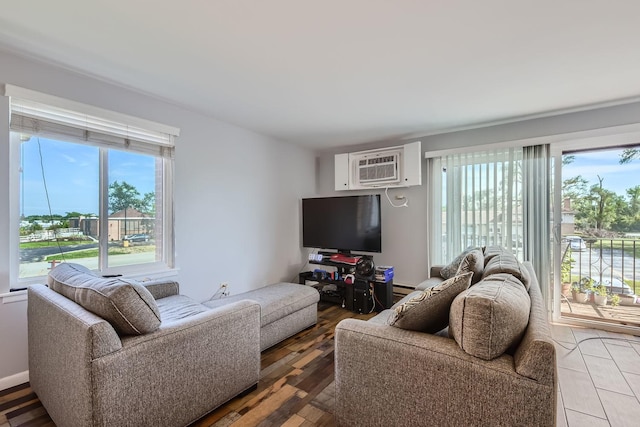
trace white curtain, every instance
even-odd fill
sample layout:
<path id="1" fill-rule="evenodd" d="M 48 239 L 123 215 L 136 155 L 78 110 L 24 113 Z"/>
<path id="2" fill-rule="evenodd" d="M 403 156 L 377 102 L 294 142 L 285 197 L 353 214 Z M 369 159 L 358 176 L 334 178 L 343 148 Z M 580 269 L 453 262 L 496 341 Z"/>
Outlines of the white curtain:
<path id="1" fill-rule="evenodd" d="M 551 197 L 550 170 L 550 145 L 540 145 L 536 146 L 524 147 L 523 181 L 524 185 L 523 199 L 524 203 L 524 259 L 531 261 L 537 276 L 543 296 L 548 301 L 550 277 L 552 271 L 551 248 L 551 212 L 550 203 Z"/>
<path id="2" fill-rule="evenodd" d="M 471 246 L 499 245 L 511 250 L 522 260 L 523 227 L 522 202 L 522 148 L 504 148 L 489 151 L 454 154 L 432 159 L 432 179 L 431 200 L 433 208 L 432 234 L 435 241 L 442 235 L 442 240 L 432 248 L 432 254 L 439 252 L 443 255 L 433 262 L 448 262 L 464 249 Z M 435 218 L 440 218 L 440 224 L 435 223 Z"/>
<path id="3" fill-rule="evenodd" d="M 455 154 L 429 159 L 430 183 L 430 208 L 431 262 L 435 264 L 447 263 L 468 246 L 499 245 L 511 251 L 518 259 L 532 261 L 544 296 L 547 297 L 551 269 L 550 242 L 550 166 L 549 145 L 540 146 L 503 148 L 487 151 Z"/>

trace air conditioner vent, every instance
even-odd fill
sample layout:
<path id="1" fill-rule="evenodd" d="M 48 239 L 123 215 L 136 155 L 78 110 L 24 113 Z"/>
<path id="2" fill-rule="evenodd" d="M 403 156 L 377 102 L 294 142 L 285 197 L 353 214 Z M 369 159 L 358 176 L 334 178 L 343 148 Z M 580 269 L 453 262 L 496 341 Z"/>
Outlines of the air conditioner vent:
<path id="1" fill-rule="evenodd" d="M 380 187 L 389 187 L 421 185 L 421 145 L 419 141 L 399 146 L 335 155 L 335 187 L 336 191 L 345 190 L 353 190 Z"/>
<path id="2" fill-rule="evenodd" d="M 397 154 L 366 159 L 360 159 L 358 167 L 358 181 L 361 185 L 371 183 L 396 183 L 399 181 L 398 166 L 399 154 Z"/>

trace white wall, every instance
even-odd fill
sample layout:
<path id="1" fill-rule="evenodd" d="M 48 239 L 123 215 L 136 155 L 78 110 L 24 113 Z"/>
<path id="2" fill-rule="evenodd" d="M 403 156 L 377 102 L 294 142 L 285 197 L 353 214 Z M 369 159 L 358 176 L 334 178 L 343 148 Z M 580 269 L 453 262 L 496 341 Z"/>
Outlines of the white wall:
<path id="1" fill-rule="evenodd" d="M 301 251 L 300 198 L 314 195 L 316 179 L 316 160 L 313 152 L 198 114 L 142 94 L 56 67 L 0 51 L 0 83 L 7 83 L 182 128 L 177 142 L 175 168 L 175 219 L 177 263 L 181 292 L 200 300 L 208 298 L 223 280 L 229 283 L 233 294 L 282 280 L 291 280 L 302 266 L 307 251 Z M 26 300 L 0 305 L 0 381 L 27 370 Z M 5 137 L 0 136 L 0 235 L 5 234 L 11 226 L 8 219 L 8 145 Z M 0 286 L 8 288 L 8 243 L 0 239 Z M 0 112 L 6 118 L 6 98 L 0 96 Z M 6 135 L 6 119 L 1 119 L 0 132 Z"/>
<path id="2" fill-rule="evenodd" d="M 427 210 L 426 169 L 423 163 L 422 174 L 423 185 L 405 188 L 389 189 L 388 193 L 391 200 L 396 205 L 403 202 L 395 199 L 395 196 L 406 196 L 408 200 L 408 208 L 393 208 L 382 190 L 334 191 L 334 152 L 346 152 L 360 150 L 363 146 L 320 154 L 319 159 L 319 171 L 317 192 L 322 196 L 343 196 L 363 194 L 380 194 L 382 206 L 381 214 L 382 220 L 382 253 L 372 255 L 376 265 L 394 265 L 394 283 L 416 285 L 427 277 L 427 223 L 425 214 Z M 366 148 L 377 148 L 379 144 Z M 396 142 L 387 145 L 400 145 Z"/>
<path id="3" fill-rule="evenodd" d="M 377 265 L 393 265 L 395 272 L 394 283 L 417 285 L 427 277 L 428 269 L 428 238 L 427 221 L 428 177 L 426 171 L 426 160 L 422 159 L 423 165 L 423 186 L 402 189 L 395 189 L 388 191 L 395 204 L 394 195 L 406 195 L 409 199 L 409 208 L 391 208 L 382 191 L 334 191 L 334 154 L 397 145 L 418 140 L 422 141 L 422 152 L 451 149 L 582 131 L 635 123 L 640 122 L 640 102 L 604 108 L 481 128 L 423 137 L 405 141 L 389 141 L 366 145 L 329 150 L 319 154 L 317 191 L 320 196 L 381 193 L 383 198 L 382 225 L 383 232 L 382 253 L 373 255 Z"/>

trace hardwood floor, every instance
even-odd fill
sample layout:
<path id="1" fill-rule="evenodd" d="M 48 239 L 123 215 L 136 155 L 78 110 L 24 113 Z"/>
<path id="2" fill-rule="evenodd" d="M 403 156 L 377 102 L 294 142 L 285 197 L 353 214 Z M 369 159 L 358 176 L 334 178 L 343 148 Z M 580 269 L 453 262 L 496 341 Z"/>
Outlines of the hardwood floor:
<path id="1" fill-rule="evenodd" d="M 358 315 L 334 305 L 320 303 L 317 324 L 263 352 L 261 358 L 261 378 L 256 389 L 244 396 L 235 398 L 194 423 L 191 427 L 220 426 L 334 426 L 332 411 L 334 398 L 334 328 L 340 320 L 352 317 L 366 319 L 376 314 Z M 53 423 L 27 383 L 0 392 L 0 427 L 54 426 Z"/>
<path id="2" fill-rule="evenodd" d="M 192 427 L 219 426 L 317 426 L 334 426 L 332 411 L 334 395 L 334 328 L 340 320 L 352 317 L 366 319 L 376 314 L 358 315 L 336 306 L 321 303 L 319 307 L 318 322 L 315 326 L 300 333 L 263 352 L 261 359 L 261 378 L 256 390 L 243 397 L 234 399 L 192 425 Z"/>

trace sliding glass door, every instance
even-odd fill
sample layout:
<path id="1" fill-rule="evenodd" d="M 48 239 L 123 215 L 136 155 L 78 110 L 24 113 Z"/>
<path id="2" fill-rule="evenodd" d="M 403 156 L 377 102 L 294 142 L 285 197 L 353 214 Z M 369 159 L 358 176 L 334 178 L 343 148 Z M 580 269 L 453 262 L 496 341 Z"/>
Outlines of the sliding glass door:
<path id="1" fill-rule="evenodd" d="M 555 239 L 554 251 L 555 271 L 554 279 L 555 318 L 572 322 L 596 322 L 610 325 L 636 328 L 640 327 L 640 154 L 637 146 L 620 147 L 591 147 L 587 149 L 560 149 L 555 152 L 555 195 L 554 199 Z"/>

